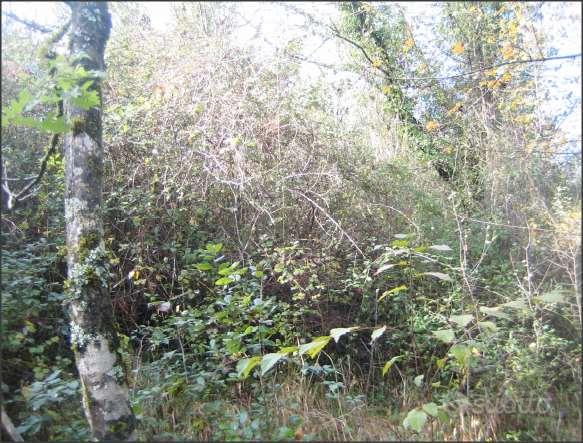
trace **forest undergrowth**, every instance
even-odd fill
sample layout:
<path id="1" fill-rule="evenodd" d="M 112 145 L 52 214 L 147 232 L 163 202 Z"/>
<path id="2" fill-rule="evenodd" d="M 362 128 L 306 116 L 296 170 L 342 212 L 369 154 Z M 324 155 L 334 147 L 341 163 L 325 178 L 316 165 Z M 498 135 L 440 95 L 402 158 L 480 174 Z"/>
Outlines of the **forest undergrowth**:
<path id="1" fill-rule="evenodd" d="M 176 4 L 174 30 L 156 31 L 136 3 L 111 3 L 115 26 L 106 49 L 107 75 L 103 84 L 105 170 L 103 196 L 104 236 L 109 286 L 139 440 L 581 440 L 581 155 L 559 157 L 554 154 L 564 135 L 545 118 L 531 82 L 537 73 L 535 65 L 513 64 L 506 71 L 439 83 L 432 81 L 412 95 L 410 87 L 388 77 L 429 76 L 433 67 L 413 40 L 413 30 L 395 4 L 355 2 L 341 4 L 341 21 L 327 30 L 346 43 L 345 68 L 361 78 L 306 82 L 299 71 L 300 40 L 279 48 L 268 62 L 235 44 L 234 5 L 218 3 Z M 63 153 L 56 149 L 35 194 L 9 211 L 3 198 L 2 231 L 2 395 L 4 408 L 26 440 L 89 440 L 65 310 L 66 268 Z M 438 31 L 443 47 L 469 64 L 493 65 L 512 58 L 512 47 L 532 48 L 536 3 L 445 3 Z M 41 48 L 43 42 L 21 27 L 2 33 L 2 107 L 39 119 L 53 104 L 41 99 L 24 108 L 23 89 L 40 98 L 65 75 L 66 59 L 57 57 L 57 80 L 28 48 Z M 3 113 L 2 138 L 3 177 L 35 176 L 50 130 L 10 123 Z M 8 181 L 13 190 L 24 181 Z"/>

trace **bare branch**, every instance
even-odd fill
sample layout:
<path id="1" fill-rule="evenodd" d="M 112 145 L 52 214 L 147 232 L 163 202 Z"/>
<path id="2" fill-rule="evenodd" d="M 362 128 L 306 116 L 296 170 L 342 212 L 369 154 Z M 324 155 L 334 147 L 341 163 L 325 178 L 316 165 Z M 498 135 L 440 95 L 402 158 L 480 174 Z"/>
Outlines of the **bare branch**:
<path id="1" fill-rule="evenodd" d="M 13 20 L 22 24 L 35 31 L 43 33 L 50 33 L 54 31 L 54 30 L 39 24 L 33 21 L 25 19 L 20 18 L 15 14 L 11 12 L 3 12 L 3 15 Z"/>

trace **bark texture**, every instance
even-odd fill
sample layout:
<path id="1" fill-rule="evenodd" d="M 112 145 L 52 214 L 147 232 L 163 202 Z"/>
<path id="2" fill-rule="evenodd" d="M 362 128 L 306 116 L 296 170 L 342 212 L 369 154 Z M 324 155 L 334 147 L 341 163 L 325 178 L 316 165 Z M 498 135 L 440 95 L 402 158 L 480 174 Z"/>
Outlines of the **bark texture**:
<path id="1" fill-rule="evenodd" d="M 106 267 L 102 220 L 101 216 L 103 160 L 101 108 L 94 108 L 87 111 L 76 107 L 65 100 L 64 109 L 67 120 L 73 123 L 73 131 L 64 137 L 66 173 L 65 208 L 68 273 L 67 291 L 71 328 L 71 342 L 75 355 L 83 393 L 83 405 L 93 436 L 97 440 L 132 440 L 135 426 L 135 419 L 130 406 L 127 386 L 118 348 L 118 342 L 113 323 L 113 311 L 108 286 L 108 272 Z M 110 16 L 105 2 L 68 2 L 72 12 L 70 47 L 71 58 L 88 70 L 104 71 L 104 51 L 111 25 Z M 95 78 L 93 87 L 101 94 L 99 79 Z"/>

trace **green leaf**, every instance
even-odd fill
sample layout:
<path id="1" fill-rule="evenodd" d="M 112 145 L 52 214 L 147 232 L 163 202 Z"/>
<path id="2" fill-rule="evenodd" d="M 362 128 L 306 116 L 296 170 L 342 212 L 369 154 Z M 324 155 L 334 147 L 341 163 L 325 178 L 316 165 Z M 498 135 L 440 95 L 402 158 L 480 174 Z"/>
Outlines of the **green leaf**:
<path id="1" fill-rule="evenodd" d="M 528 307 L 525 301 L 521 299 L 518 299 L 499 305 L 499 307 L 505 307 L 515 309 L 525 309 Z"/>
<path id="2" fill-rule="evenodd" d="M 447 413 L 443 408 L 439 408 L 438 411 L 438 418 L 441 422 L 446 423 L 450 422 L 449 421 L 449 417 Z"/>
<path id="3" fill-rule="evenodd" d="M 419 387 L 421 387 L 423 383 L 424 375 L 425 374 L 423 374 L 416 376 L 414 379 L 414 384 Z"/>
<path id="4" fill-rule="evenodd" d="M 272 353 L 264 355 L 261 361 L 261 374 L 262 376 L 266 374 L 281 358 L 285 357 L 286 354 L 284 354 L 280 352 L 276 353 Z"/>
<path id="5" fill-rule="evenodd" d="M 228 277 L 222 277 L 215 281 L 215 285 L 220 286 L 224 286 L 234 281 L 234 280 Z"/>
<path id="6" fill-rule="evenodd" d="M 376 329 L 372 332 L 371 336 L 371 340 L 370 344 L 371 344 L 375 341 L 385 332 L 386 328 L 386 326 L 382 326 L 382 327 Z"/>
<path id="7" fill-rule="evenodd" d="M 482 306 L 478 309 L 484 314 L 509 320 L 511 319 L 509 315 L 501 311 L 499 307 L 486 307 Z"/>
<path id="8" fill-rule="evenodd" d="M 406 285 L 401 285 L 399 286 L 394 288 L 390 290 L 383 292 L 383 293 L 379 298 L 378 300 L 379 302 L 386 297 L 395 293 L 398 293 L 404 291 L 408 289 Z"/>
<path id="9" fill-rule="evenodd" d="M 354 330 L 358 328 L 356 327 L 351 327 L 347 328 L 334 328 L 330 330 L 330 336 L 334 339 L 337 344 L 341 336 L 345 335 L 345 334 Z"/>
<path id="10" fill-rule="evenodd" d="M 471 355 L 471 349 L 467 346 L 460 344 L 455 344 L 449 351 L 460 364 L 465 367 L 466 366 Z"/>
<path id="11" fill-rule="evenodd" d="M 464 327 L 474 319 L 474 316 L 471 314 L 462 314 L 460 315 L 454 315 L 449 318 L 450 321 L 455 323 L 459 326 L 463 328 Z"/>
<path id="12" fill-rule="evenodd" d="M 430 402 L 423 405 L 422 408 L 426 413 L 434 417 L 438 416 L 438 405 L 432 402 Z"/>
<path id="13" fill-rule="evenodd" d="M 378 268 L 378 269 L 375 273 L 375 275 L 377 275 L 385 271 L 386 270 L 390 269 L 396 266 L 396 264 L 386 264 L 382 266 Z"/>
<path id="14" fill-rule="evenodd" d="M 448 246 L 444 244 L 440 245 L 433 245 L 428 248 L 439 251 L 452 251 L 452 249 Z"/>
<path id="15" fill-rule="evenodd" d="M 304 355 L 302 354 L 307 353 L 311 358 L 315 358 L 324 347 L 328 344 L 332 337 L 330 336 L 322 336 L 318 337 L 311 342 L 304 344 L 299 347 L 299 355 Z"/>
<path id="16" fill-rule="evenodd" d="M 57 134 L 59 134 L 67 132 L 71 129 L 70 125 L 66 123 L 63 117 L 56 117 L 50 116 L 40 122 L 40 129 L 46 132 Z"/>
<path id="17" fill-rule="evenodd" d="M 568 291 L 563 290 L 559 289 L 556 289 L 551 291 L 544 294 L 536 298 L 546 303 L 567 303 L 567 299 L 569 294 Z"/>
<path id="18" fill-rule="evenodd" d="M 239 378 L 247 378 L 254 367 L 260 364 L 262 358 L 259 356 L 249 358 L 245 358 L 239 361 L 236 368 Z"/>
<path id="19" fill-rule="evenodd" d="M 201 263 L 197 263 L 195 266 L 198 270 L 203 271 L 213 270 L 211 269 L 213 268 L 211 264 L 207 262 L 203 262 Z"/>
<path id="20" fill-rule="evenodd" d="M 221 243 L 214 244 L 210 243 L 208 243 L 205 248 L 207 252 L 213 255 L 215 255 L 219 253 L 222 249 L 223 248 L 223 244 Z"/>
<path id="21" fill-rule="evenodd" d="M 407 416 L 403 422 L 403 426 L 407 429 L 411 429 L 419 433 L 422 429 L 425 424 L 427 419 L 427 414 L 423 411 L 418 409 L 414 409 L 409 412 Z"/>
<path id="22" fill-rule="evenodd" d="M 497 328 L 496 324 L 490 321 L 483 321 L 477 323 L 480 328 L 483 328 L 489 331 L 490 332 L 494 332 L 498 329 Z"/>
<path id="23" fill-rule="evenodd" d="M 100 99 L 97 91 L 94 90 L 90 91 L 81 91 L 81 95 L 77 97 L 70 96 L 70 99 L 73 105 L 84 110 L 88 110 L 94 107 L 98 107 L 100 104 Z"/>
<path id="24" fill-rule="evenodd" d="M 403 357 L 402 355 L 392 357 L 389 361 L 388 360 L 385 364 L 382 370 L 382 375 L 385 376 L 389 371 L 396 361 L 397 361 Z"/>
<path id="25" fill-rule="evenodd" d="M 432 276 L 444 281 L 453 282 L 453 280 L 448 274 L 437 272 L 425 272 L 422 274 Z"/>
<path id="26" fill-rule="evenodd" d="M 290 347 L 285 347 L 280 349 L 278 352 L 279 353 L 285 355 L 287 355 L 294 352 L 297 352 L 299 348 L 298 346 L 288 346 Z"/>
<path id="27" fill-rule="evenodd" d="M 455 338 L 455 334 L 453 330 L 451 329 L 443 329 L 441 330 L 437 330 L 432 332 L 433 335 L 438 339 L 445 343 L 451 343 Z"/>

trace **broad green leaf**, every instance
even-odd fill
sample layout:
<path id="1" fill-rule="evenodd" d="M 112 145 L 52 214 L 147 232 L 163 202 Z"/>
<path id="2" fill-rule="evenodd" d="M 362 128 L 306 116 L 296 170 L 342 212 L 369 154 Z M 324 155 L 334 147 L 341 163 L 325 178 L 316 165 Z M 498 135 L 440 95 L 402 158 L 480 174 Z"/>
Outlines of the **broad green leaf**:
<path id="1" fill-rule="evenodd" d="M 272 353 L 264 355 L 261 361 L 261 375 L 265 375 L 281 358 L 285 357 L 285 354 L 279 352 L 277 353 Z"/>
<path id="2" fill-rule="evenodd" d="M 422 429 L 426 422 L 427 418 L 427 414 L 422 410 L 416 409 L 410 410 L 407 416 L 403 422 L 403 426 L 407 429 L 411 429 L 419 433 Z"/>
<path id="3" fill-rule="evenodd" d="M 279 353 L 285 355 L 295 352 L 296 352 L 300 349 L 299 348 L 298 346 L 288 346 L 290 347 L 285 347 L 280 349 L 278 352 Z"/>
<path id="4" fill-rule="evenodd" d="M 421 387 L 423 383 L 424 375 L 425 374 L 423 374 L 416 376 L 414 379 L 414 384 L 419 387 Z"/>
<path id="5" fill-rule="evenodd" d="M 211 264 L 207 262 L 202 262 L 204 263 L 197 263 L 195 266 L 198 270 L 203 271 L 213 270 L 211 269 L 213 268 Z"/>
<path id="6" fill-rule="evenodd" d="M 80 91 L 81 95 L 77 97 L 71 97 L 71 101 L 73 105 L 84 110 L 88 110 L 94 107 L 98 107 L 100 104 L 100 100 L 97 91 L 94 90 L 90 91 Z"/>
<path id="7" fill-rule="evenodd" d="M 345 334 L 354 330 L 358 328 L 356 327 L 351 327 L 347 328 L 334 328 L 330 330 L 330 336 L 334 339 L 337 344 L 341 336 L 345 335 Z"/>
<path id="8" fill-rule="evenodd" d="M 459 326 L 463 328 L 464 327 L 474 319 L 474 316 L 471 314 L 462 314 L 460 315 L 454 315 L 449 318 L 449 320 L 455 323 Z"/>
<path id="9" fill-rule="evenodd" d="M 247 378 L 253 368 L 259 364 L 260 364 L 262 358 L 259 356 L 249 358 L 245 358 L 239 361 L 236 368 L 239 378 Z"/>
<path id="10" fill-rule="evenodd" d="M 509 315 L 501 311 L 499 307 L 486 307 L 482 306 L 478 309 L 484 314 L 509 320 L 511 319 Z"/>
<path id="11" fill-rule="evenodd" d="M 528 307 L 525 301 L 521 299 L 517 299 L 506 303 L 501 304 L 500 307 L 504 307 L 516 309 L 525 309 Z"/>
<path id="12" fill-rule="evenodd" d="M 222 277 L 215 281 L 215 285 L 220 286 L 224 286 L 234 281 L 234 280 L 228 277 Z"/>
<path id="13" fill-rule="evenodd" d="M 46 132 L 56 134 L 60 134 L 68 132 L 71 128 L 71 126 L 65 122 L 64 117 L 58 117 L 56 118 L 48 118 L 42 121 L 40 125 L 40 129 Z"/>
<path id="14" fill-rule="evenodd" d="M 375 275 L 377 275 L 387 270 L 392 268 L 397 265 L 393 264 L 386 264 L 382 266 L 378 268 L 378 269 L 375 273 Z"/>
<path id="15" fill-rule="evenodd" d="M 385 332 L 386 328 L 386 326 L 382 326 L 382 327 L 376 329 L 372 332 L 371 336 L 371 340 L 370 344 L 371 344 L 375 341 Z"/>
<path id="16" fill-rule="evenodd" d="M 259 270 L 258 270 L 253 273 L 254 276 L 260 278 L 264 276 L 264 272 Z"/>
<path id="17" fill-rule="evenodd" d="M 455 338 L 455 334 L 453 330 L 451 329 L 443 329 L 441 330 L 437 330 L 432 332 L 433 335 L 438 339 L 445 343 L 451 343 Z"/>
<path id="18" fill-rule="evenodd" d="M 385 364 L 382 370 L 382 375 L 385 376 L 394 364 L 397 361 L 403 357 L 402 355 L 392 357 L 389 361 L 388 360 Z"/>
<path id="19" fill-rule="evenodd" d="M 457 344 L 452 346 L 449 352 L 453 355 L 456 360 L 463 366 L 467 366 L 468 361 L 471 355 L 471 350 L 468 346 L 461 344 Z"/>
<path id="20" fill-rule="evenodd" d="M 479 327 L 487 330 L 490 332 L 495 332 L 497 329 L 496 324 L 490 321 L 481 321 L 483 322 L 478 322 Z"/>
<path id="21" fill-rule="evenodd" d="M 567 303 L 568 297 L 568 291 L 557 289 L 551 291 L 544 294 L 537 298 L 546 303 Z"/>
<path id="22" fill-rule="evenodd" d="M 430 402 L 423 405 L 422 408 L 426 413 L 434 417 L 438 416 L 438 405 L 432 402 Z"/>
<path id="23" fill-rule="evenodd" d="M 311 342 L 304 344 L 299 347 L 299 355 L 304 355 L 302 354 L 307 353 L 311 358 L 315 358 L 326 345 L 328 344 L 332 337 L 330 336 L 322 336 L 318 337 Z"/>
<path id="24" fill-rule="evenodd" d="M 401 285 L 399 286 L 394 288 L 390 290 L 383 292 L 383 293 L 379 298 L 378 300 L 379 302 L 386 297 L 390 295 L 404 291 L 408 289 L 406 285 Z"/>
<path id="25" fill-rule="evenodd" d="M 214 255 L 218 254 L 222 249 L 224 244 L 220 243 L 215 244 L 209 243 L 206 246 L 206 251 Z"/>
<path id="26" fill-rule="evenodd" d="M 448 246 L 444 244 L 440 245 L 433 245 L 428 248 L 439 251 L 452 251 L 452 249 Z"/>
<path id="27" fill-rule="evenodd" d="M 437 278 L 444 281 L 453 282 L 453 280 L 448 274 L 437 272 L 425 272 L 424 275 L 429 275 Z"/>
<path id="28" fill-rule="evenodd" d="M 438 410 L 438 418 L 441 422 L 445 423 L 449 422 L 449 417 L 446 411 L 443 407 L 440 407 Z"/>

